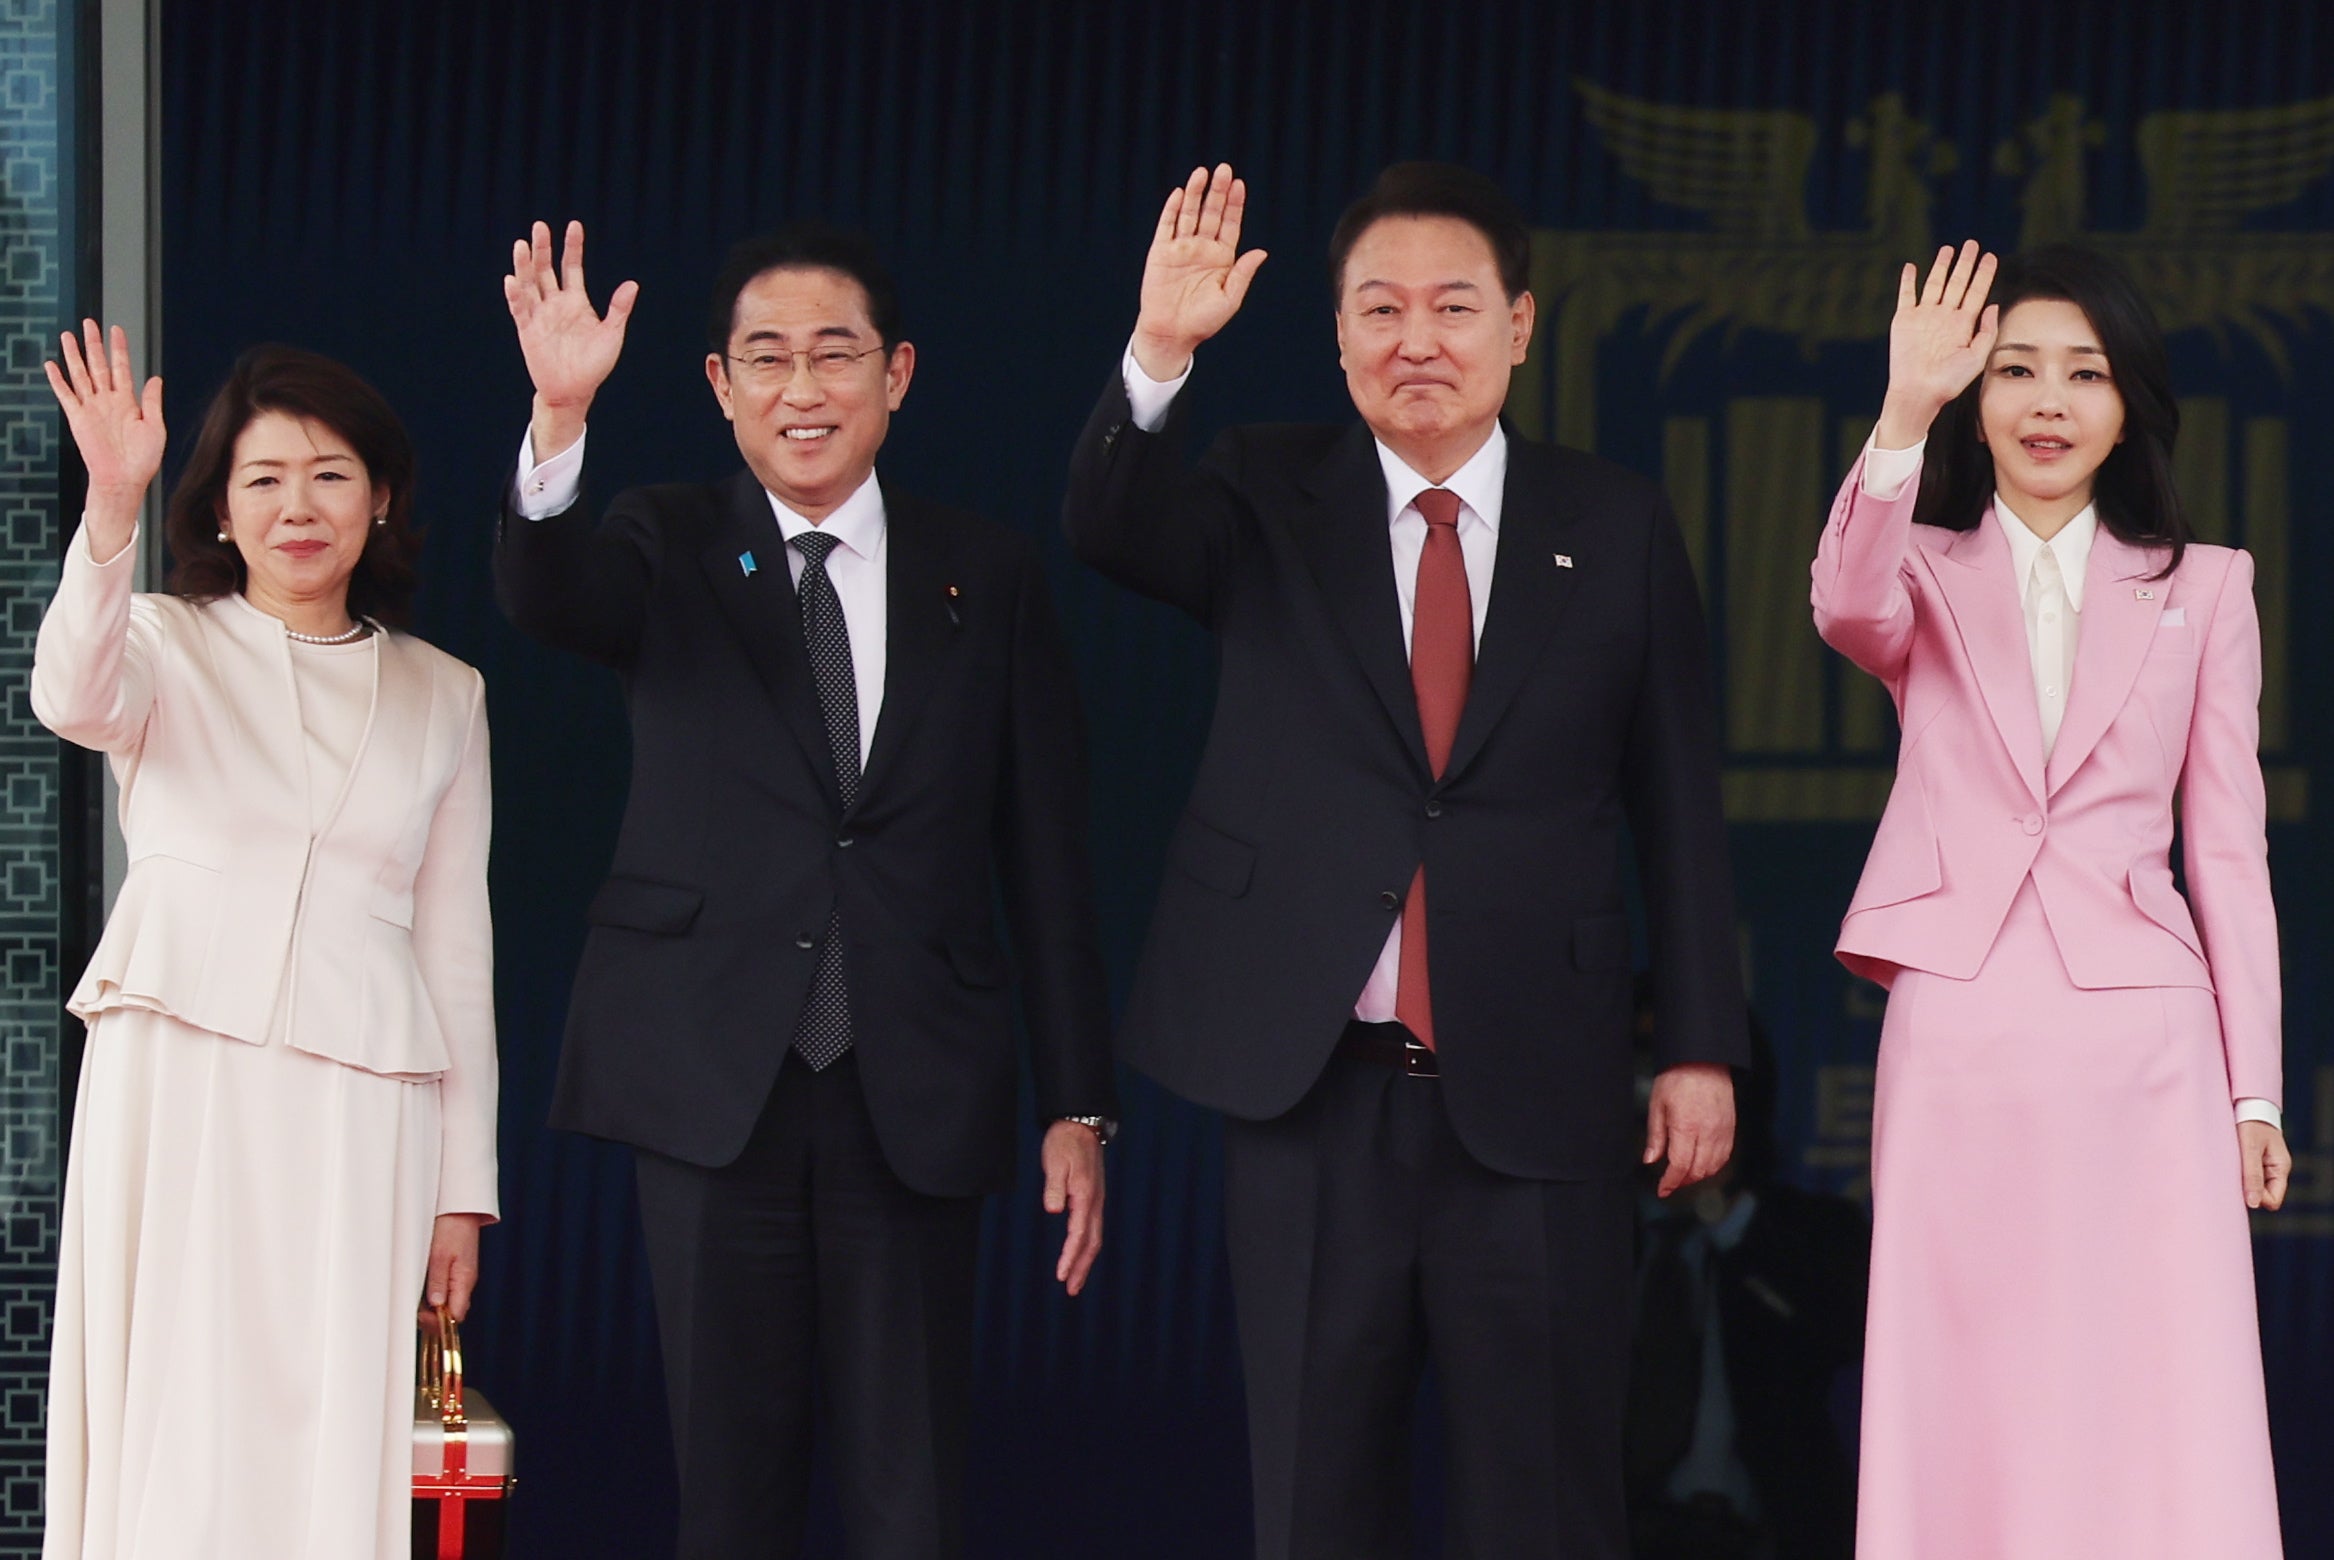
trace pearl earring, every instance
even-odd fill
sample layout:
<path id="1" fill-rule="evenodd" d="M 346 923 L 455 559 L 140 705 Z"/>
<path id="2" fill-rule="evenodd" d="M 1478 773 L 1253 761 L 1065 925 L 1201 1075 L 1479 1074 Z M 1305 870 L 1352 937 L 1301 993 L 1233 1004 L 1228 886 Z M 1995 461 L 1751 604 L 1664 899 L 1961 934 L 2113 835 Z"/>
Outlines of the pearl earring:
<path id="1" fill-rule="evenodd" d="M 226 543 L 230 540 L 229 535 L 224 529 L 219 529 L 216 534 L 216 540 L 221 543 Z"/>

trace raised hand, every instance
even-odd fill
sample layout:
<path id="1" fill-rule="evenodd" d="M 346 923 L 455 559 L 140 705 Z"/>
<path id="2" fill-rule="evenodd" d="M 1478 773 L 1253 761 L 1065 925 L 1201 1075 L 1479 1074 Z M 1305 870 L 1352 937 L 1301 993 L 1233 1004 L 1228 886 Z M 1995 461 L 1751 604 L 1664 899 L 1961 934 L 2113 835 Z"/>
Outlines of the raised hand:
<path id="1" fill-rule="evenodd" d="M 1245 181 L 1235 178 L 1229 164 L 1220 164 L 1212 171 L 1197 167 L 1186 183 L 1167 196 L 1144 268 L 1134 346 L 1137 363 L 1154 379 L 1174 379 L 1185 370 L 1196 347 L 1218 333 L 1238 310 L 1266 253 L 1260 249 L 1241 254 L 1238 247 L 1246 200 Z"/>
<path id="2" fill-rule="evenodd" d="M 167 438 L 162 413 L 162 380 L 150 377 L 140 389 L 131 374 L 127 332 L 119 326 L 112 328 L 110 346 L 95 319 L 84 319 L 80 338 L 70 331 L 61 334 L 61 365 L 52 359 L 43 365 L 81 456 L 89 484 L 85 516 L 93 557 L 108 562 L 131 541 L 146 491 L 160 465 Z"/>
<path id="3" fill-rule="evenodd" d="M 2000 308 L 1986 302 L 1999 262 L 1971 239 L 1956 253 L 1950 245 L 1941 248 L 1924 283 L 1916 287 L 1917 267 L 1908 261 L 1901 274 L 1898 306 L 1890 329 L 1889 384 L 1878 433 L 1879 448 L 1907 448 L 1922 439 L 1937 413 L 1965 389 L 1982 370 L 1996 340 Z"/>
<path id="4" fill-rule="evenodd" d="M 535 393 L 534 432 L 536 461 L 549 459 L 579 438 L 591 401 L 616 364 L 639 288 L 628 280 L 614 289 L 604 318 L 592 306 L 586 288 L 583 263 L 584 233 L 580 220 L 568 223 L 559 268 L 553 271 L 550 227 L 539 221 L 533 224 L 530 239 L 514 242 L 511 273 L 504 278 L 504 291 Z"/>

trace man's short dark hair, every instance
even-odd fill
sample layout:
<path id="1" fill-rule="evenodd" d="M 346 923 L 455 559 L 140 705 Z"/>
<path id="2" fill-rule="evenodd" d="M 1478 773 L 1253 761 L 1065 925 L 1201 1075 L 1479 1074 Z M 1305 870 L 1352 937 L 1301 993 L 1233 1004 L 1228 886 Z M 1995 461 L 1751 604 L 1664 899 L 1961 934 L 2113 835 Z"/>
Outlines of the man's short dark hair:
<path id="1" fill-rule="evenodd" d="M 744 289 L 760 275 L 779 270 L 830 270 L 855 280 L 865 293 L 871 322 L 886 350 L 897 345 L 902 333 L 896 284 L 867 234 L 820 221 L 807 220 L 786 224 L 767 233 L 742 240 L 731 247 L 713 287 L 708 323 L 708 346 L 714 354 L 726 352 L 734 326 L 737 301 Z"/>
<path id="2" fill-rule="evenodd" d="M 1495 258 L 1503 288 L 1511 302 L 1529 287 L 1530 232 L 1521 214 L 1502 189 L 1487 176 L 1458 165 L 1428 161 L 1408 161 L 1390 165 L 1381 172 L 1369 192 L 1346 209 L 1332 234 L 1329 251 L 1329 276 L 1334 300 L 1342 305 L 1345 265 L 1360 236 L 1379 220 L 1392 217 L 1449 217 L 1465 222 L 1483 234 Z"/>

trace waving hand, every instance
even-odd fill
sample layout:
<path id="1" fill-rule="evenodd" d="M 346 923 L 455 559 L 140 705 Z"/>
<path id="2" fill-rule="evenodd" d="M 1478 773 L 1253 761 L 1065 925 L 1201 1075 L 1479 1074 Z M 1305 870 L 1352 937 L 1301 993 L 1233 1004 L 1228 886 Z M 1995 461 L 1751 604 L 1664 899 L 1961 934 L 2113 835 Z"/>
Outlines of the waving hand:
<path id="1" fill-rule="evenodd" d="M 550 227 L 539 221 L 532 225 L 531 239 L 514 242 L 511 274 L 504 278 L 504 291 L 535 392 L 533 431 L 535 460 L 544 461 L 570 446 L 579 437 L 592 400 L 616 364 L 639 286 L 628 280 L 614 289 L 604 318 L 591 305 L 584 278 L 584 229 L 579 220 L 568 223 L 559 268 L 553 269 Z"/>
<path id="2" fill-rule="evenodd" d="M 1145 373 L 1158 380 L 1174 379 L 1183 372 L 1197 346 L 1219 332 L 1238 310 L 1266 254 L 1263 250 L 1238 251 L 1247 194 L 1244 181 L 1234 177 L 1230 164 L 1220 164 L 1212 171 L 1198 167 L 1184 185 L 1171 192 L 1163 206 L 1144 270 L 1133 352 Z"/>
<path id="3" fill-rule="evenodd" d="M 131 541 L 146 489 L 160 466 L 166 439 L 162 410 L 162 380 L 150 377 L 140 389 L 131 374 L 128 339 L 123 327 L 112 328 L 110 346 L 95 319 L 86 319 L 79 338 L 69 331 L 61 335 L 63 362 L 45 361 L 46 375 L 64 413 L 86 471 L 89 485 L 85 518 L 92 557 L 109 562 Z"/>
<path id="4" fill-rule="evenodd" d="M 1877 433 L 1879 448 L 1902 449 L 1921 441 L 1934 417 L 1982 372 L 1999 330 L 1999 307 L 1986 302 L 1997 267 L 1997 258 L 1971 240 L 1956 253 L 1950 246 L 1941 248 L 1924 283 L 1916 287 L 1917 267 L 1908 261 L 1901 275 L 1898 307 L 1890 327 L 1889 384 Z"/>

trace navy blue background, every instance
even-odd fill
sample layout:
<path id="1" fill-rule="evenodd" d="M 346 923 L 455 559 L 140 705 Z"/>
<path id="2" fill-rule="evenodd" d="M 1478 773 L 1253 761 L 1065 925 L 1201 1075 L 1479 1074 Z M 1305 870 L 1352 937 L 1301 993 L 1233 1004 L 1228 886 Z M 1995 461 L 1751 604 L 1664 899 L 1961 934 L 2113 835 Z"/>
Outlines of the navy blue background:
<path id="1" fill-rule="evenodd" d="M 2108 130 L 2088 166 L 2092 224 L 2128 230 L 2144 209 L 2130 130 L 2155 109 L 2283 105 L 2334 93 L 2334 31 L 2313 4 L 1975 4 L 1932 10 L 1818 2 L 1414 5 L 1250 0 L 1102 6 L 1027 0 L 817 6 L 169 0 L 162 8 L 165 323 L 170 419 L 185 440 L 232 354 L 257 339 L 291 339 L 357 364 L 405 414 L 423 457 L 420 513 L 430 527 L 422 631 L 486 673 L 495 739 L 505 1224 L 489 1233 L 471 1368 L 521 1431 L 517 1553 L 566 1557 L 664 1554 L 672 1493 L 651 1314 L 624 1152 L 541 1127 L 582 917 L 620 807 L 626 736 L 612 678 L 524 643 L 493 610 L 486 557 L 498 486 L 524 431 L 528 390 L 497 282 L 530 218 L 586 220 L 595 294 L 630 276 L 644 288 L 625 356 L 591 420 L 590 485 L 727 474 L 739 462 L 702 379 L 703 296 L 729 239 L 798 213 L 866 225 L 895 259 L 921 366 L 882 462 L 887 478 L 1042 537 L 1083 677 L 1093 738 L 1094 834 L 1105 947 L 1123 987 L 1207 716 L 1213 667 L 1198 631 L 1083 574 L 1067 561 L 1054 524 L 1067 448 L 1126 338 L 1143 249 L 1162 194 L 1197 161 L 1229 158 L 1252 182 L 1249 240 L 1273 251 L 1244 314 L 1201 360 L 1199 423 L 1346 414 L 1320 254 L 1335 212 L 1396 156 L 1454 157 L 1497 175 L 1541 228 L 1696 233 L 1707 224 L 1629 180 L 1583 119 L 1575 77 L 1658 103 L 1807 112 L 1823 136 L 1804 194 L 1815 229 L 1859 227 L 1869 167 L 1845 126 L 1890 90 L 1959 154 L 1934 184 L 1936 232 L 2014 242 L 2020 185 L 1993 157 L 2057 93 L 2076 93 Z M 991 1212 L 984 1254 L 974 1552 L 984 1556 L 1229 1557 L 1247 1545 L 1245 1449 L 1219 1226 L 1217 1136 L 1208 1118 L 1130 1079 L 1125 1143 L 1111 1152 L 1110 1242 L 1086 1298 L 1059 1295 L 1033 1177 Z M 1853 1180 L 1822 1157 L 1816 1068 L 1869 1063 L 1879 1015 L 1827 955 L 1870 823 L 1741 823 L 1733 833 L 1758 1001 L 1784 1061 L 1785 1164 L 1813 1185 Z M 1791 340 L 1714 332 L 1659 375 L 1660 338 L 1625 324 L 1601 348 L 1602 449 L 1659 475 L 1661 416 L 1759 393 L 1815 393 L 1876 411 L 1883 355 L 1873 339 L 1802 354 Z M 2334 1289 L 2334 1240 L 2319 1232 L 2258 1242 L 2275 1427 L 2292 1552 L 2313 1554 L 2334 1532 L 2334 1494 L 2311 1474 L 2334 1456 L 2334 1361 L 2321 1320 Z M 2272 831 L 2289 971 L 2289 1098 L 2297 1147 L 2316 1142 L 2311 1080 L 2334 1056 L 2322 969 L 2333 836 L 2319 808 Z M 2175 338 L 2182 381 L 2290 417 L 2304 462 L 2334 406 L 2323 315 L 2291 323 L 2287 372 L 2246 339 Z M 2324 687 L 2334 640 L 2300 581 L 2326 577 L 2328 501 L 2304 472 L 2294 484 L 2293 765 L 2325 773 Z M 2257 226 L 2334 233 L 2334 189 L 2322 182 Z"/>

